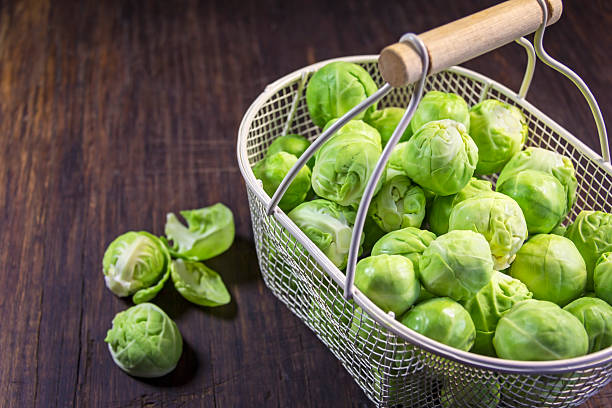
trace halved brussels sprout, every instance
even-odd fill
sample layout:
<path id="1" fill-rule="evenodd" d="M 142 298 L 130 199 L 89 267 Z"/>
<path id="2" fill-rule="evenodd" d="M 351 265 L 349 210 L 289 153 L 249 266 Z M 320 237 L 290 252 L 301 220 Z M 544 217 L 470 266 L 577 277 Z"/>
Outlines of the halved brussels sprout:
<path id="1" fill-rule="evenodd" d="M 406 257 L 412 261 L 414 268 L 418 276 L 419 263 L 422 253 L 431 243 L 437 237 L 432 232 L 411 227 L 389 232 L 377 241 L 372 250 L 372 255 L 379 255 L 383 254 L 394 255 L 400 255 Z"/>
<path id="2" fill-rule="evenodd" d="M 449 230 L 471 230 L 483 234 L 490 246 L 495 270 L 502 270 L 507 268 L 513 261 L 517 252 L 527 237 L 527 225 L 521 209 L 513 199 L 501 193 L 491 192 L 469 198 L 453 207 L 449 221 Z"/>
<path id="3" fill-rule="evenodd" d="M 445 119 L 451 119 L 460 123 L 468 130 L 470 126 L 470 118 L 468 105 L 462 97 L 456 94 L 437 91 L 430 91 L 423 96 L 409 126 L 412 134 L 416 133 L 422 126 L 429 122 Z"/>
<path id="4" fill-rule="evenodd" d="M 203 306 L 207 306 L 211 307 L 224 305 L 230 302 L 231 297 L 218 273 L 208 267 L 202 263 L 198 262 L 185 261 L 181 259 L 172 260 L 171 269 L 171 276 L 175 287 L 182 296 L 191 302 Z"/>
<path id="5" fill-rule="evenodd" d="M 397 107 L 388 107 L 380 110 L 374 111 L 366 121 L 370 125 L 377 129 L 381 136 L 381 140 L 383 147 L 387 144 L 405 112 L 405 109 Z M 411 134 L 409 129 L 407 128 L 402 135 L 399 142 L 407 141 Z"/>
<path id="6" fill-rule="evenodd" d="M 357 64 L 341 61 L 337 61 L 325 65 L 312 75 L 308 83 L 306 91 L 306 102 L 312 120 L 317 126 L 322 127 L 332 119 L 337 119 L 346 113 L 352 108 L 376 92 L 378 87 L 366 70 Z M 375 103 L 364 112 L 360 113 L 355 119 L 367 117 L 377 109 Z"/>
<path id="7" fill-rule="evenodd" d="M 409 307 L 413 305 L 419 296 L 420 286 L 411 261 L 405 257 L 398 255 L 378 255 L 365 258 L 357 263 L 354 282 L 355 286 L 375 304 L 386 312 L 393 311 L 397 317 L 404 313 Z"/>
<path id="8" fill-rule="evenodd" d="M 311 142 L 301 135 L 295 134 L 289 134 L 276 138 L 269 146 L 266 155 L 269 156 L 279 152 L 286 152 L 292 154 L 298 158 L 307 150 L 311 143 Z M 314 156 L 306 163 L 311 170 L 314 165 Z"/>
<path id="9" fill-rule="evenodd" d="M 575 300 L 563 308 L 574 315 L 583 325 L 587 333 L 589 341 L 589 345 L 588 352 L 590 353 L 602 350 L 612 345 L 612 306 L 600 299 L 592 297 L 584 297 Z"/>
<path id="10" fill-rule="evenodd" d="M 522 112 L 516 107 L 500 101 L 487 98 L 470 109 L 470 118 L 469 133 L 478 147 L 479 151 L 479 160 L 475 170 L 477 174 L 491 174 L 499 172 L 515 153 L 521 150 L 527 136 L 528 130 L 526 119 Z"/>
<path id="11" fill-rule="evenodd" d="M 489 245 L 482 235 L 471 231 L 458 230 L 450 232 L 436 238 L 424 251 L 419 262 L 419 276 L 424 287 L 430 292 L 439 296 L 446 296 L 456 300 L 466 300 L 473 296 L 489 282 L 493 274 L 493 263 L 491 259 Z"/>
<path id="12" fill-rule="evenodd" d="M 546 300 L 557 304 L 562 307 L 583 294 L 586 286 L 587 275 L 584 261 L 573 243 L 567 238 L 551 234 L 539 234 L 529 239 L 518 252 L 515 260 L 510 269 L 510 275 L 522 281 L 532 292 L 535 299 Z"/>
<path id="13" fill-rule="evenodd" d="M 406 176 L 405 171 L 403 165 L 403 158 L 405 149 L 407 146 L 407 142 L 401 142 L 396 145 L 393 150 L 388 161 L 386 171 L 386 179 L 387 181 L 398 175 L 402 175 Z"/>
<path id="14" fill-rule="evenodd" d="M 471 348 L 474 342 L 475 334 L 475 329 L 469 313 L 458 303 L 451 299 L 446 297 L 441 297 L 428 300 L 417 305 L 400 318 L 402 324 L 417 332 L 442 343 L 462 350 L 467 351 Z"/>
<path id="15" fill-rule="evenodd" d="M 426 204 L 425 196 L 423 190 L 412 182 L 407 176 L 397 176 L 392 179 L 384 182 L 381 189 L 373 199 L 369 208 L 369 215 L 379 226 L 383 231 L 388 232 L 408 227 L 420 227 L 425 216 Z"/>
<path id="16" fill-rule="evenodd" d="M 466 186 L 473 174 L 478 160 L 478 149 L 462 124 L 452 120 L 447 119 L 427 123 L 420 128 L 407 143 L 404 152 L 403 164 L 405 172 L 414 182 L 438 195 L 444 196 L 457 193 Z"/>
<path id="17" fill-rule="evenodd" d="M 598 260 L 595 267 L 593 277 L 595 294 L 600 298 L 612 305 L 612 252 L 605 252 Z"/>
<path id="18" fill-rule="evenodd" d="M 530 299 L 520 302 L 513 306 L 511 310 L 502 316 L 498 323 L 493 340 L 493 345 L 498 356 L 505 359 L 529 361 L 540 361 L 564 359 L 585 355 L 588 351 L 588 336 L 580 321 L 570 313 L 551 302 Z"/>
<path id="19" fill-rule="evenodd" d="M 292 154 L 282 151 L 267 156 L 259 162 L 253 168 L 253 172 L 256 178 L 261 180 L 265 192 L 272 197 L 283 180 L 298 159 Z M 288 212 L 296 206 L 305 201 L 308 192 L 311 186 L 311 171 L 307 166 L 303 166 L 300 170 L 295 178 L 289 186 L 278 205 L 283 211 Z"/>

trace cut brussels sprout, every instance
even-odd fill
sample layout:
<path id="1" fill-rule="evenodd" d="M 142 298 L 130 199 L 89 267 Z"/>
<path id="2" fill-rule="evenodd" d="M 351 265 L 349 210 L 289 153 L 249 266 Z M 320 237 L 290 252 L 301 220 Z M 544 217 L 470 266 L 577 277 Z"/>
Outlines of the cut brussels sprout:
<path id="1" fill-rule="evenodd" d="M 372 255 L 379 255 L 383 254 L 394 255 L 400 255 L 406 257 L 412 261 L 415 270 L 418 276 L 419 263 L 422 253 L 431 243 L 437 237 L 432 232 L 411 227 L 410 227 L 388 233 L 377 241 L 372 250 Z"/>
<path id="2" fill-rule="evenodd" d="M 390 139 L 393 133 L 405 112 L 405 109 L 396 107 L 388 107 L 380 110 L 374 111 L 366 121 L 370 125 L 377 129 L 380 134 L 382 145 L 385 146 Z M 410 130 L 407 128 L 402 135 L 399 142 L 403 142 L 408 140 L 410 136 Z"/>
<path id="3" fill-rule="evenodd" d="M 500 193 L 491 192 L 469 198 L 453 207 L 449 220 L 449 230 L 471 230 L 483 234 L 490 246 L 495 270 L 504 270 L 511 264 L 527 236 L 527 225 L 521 209 L 517 203 L 512 198 Z"/>
<path id="4" fill-rule="evenodd" d="M 355 286 L 375 304 L 386 312 L 393 311 L 397 317 L 404 313 L 409 307 L 413 305 L 419 296 L 420 286 L 411 261 L 405 257 L 398 255 L 378 255 L 365 258 L 357 263 L 354 282 Z"/>
<path id="5" fill-rule="evenodd" d="M 112 328 L 108 331 L 105 339 L 114 362 L 123 370 L 132 376 L 149 378 L 162 376 L 174 370 L 181 356 L 183 344 L 181 335 L 176 325 L 164 311 L 154 304 L 148 303 L 142 303 L 117 314 L 112 322 Z"/>
<path id="6" fill-rule="evenodd" d="M 515 153 L 521 150 L 527 136 L 528 128 L 525 117 L 521 111 L 516 107 L 500 101 L 491 99 L 487 99 L 470 108 L 470 118 L 469 133 L 479 150 L 479 158 L 475 173 L 482 174 L 491 174 L 499 172 Z"/>
<path id="7" fill-rule="evenodd" d="M 232 211 L 221 202 L 211 206 L 193 210 L 179 211 L 189 226 L 185 227 L 173 213 L 168 213 L 165 228 L 165 235 L 173 244 L 169 251 L 173 256 L 196 261 L 206 260 L 225 252 L 233 243 L 235 232 L 234 221 Z"/>
<path id="8" fill-rule="evenodd" d="M 297 157 L 289 153 L 281 151 L 267 156 L 259 162 L 253 168 L 253 172 L 256 178 L 261 180 L 265 192 L 272 197 L 289 171 L 297 161 Z M 290 185 L 280 201 L 277 205 L 286 213 L 304 201 L 311 186 L 311 171 L 307 166 L 303 166 L 300 170 Z"/>
<path id="9" fill-rule="evenodd" d="M 447 297 L 441 297 L 428 300 L 417 305 L 400 318 L 402 324 L 419 333 L 444 344 L 466 351 L 467 351 L 473 346 L 475 335 L 475 329 L 470 316 L 466 310 L 458 303 Z"/>
<path id="10" fill-rule="evenodd" d="M 287 152 L 299 158 L 307 149 L 310 146 L 311 142 L 301 135 L 293 134 L 286 134 L 288 135 L 281 136 L 274 140 L 268 147 L 266 155 L 269 156 L 279 152 Z M 311 170 L 314 165 L 314 155 L 307 163 L 308 166 Z"/>
<path id="11" fill-rule="evenodd" d="M 612 252 L 606 252 L 600 257 L 596 264 L 593 277 L 595 294 L 600 298 L 612 305 Z"/>
<path id="12" fill-rule="evenodd" d="M 376 130 L 362 121 L 353 120 L 349 122 L 323 144 L 316 154 L 315 165 L 312 174 L 312 187 L 317 195 L 345 206 L 358 206 L 368 181 L 381 154 L 380 136 Z M 386 178 L 382 177 L 381 182 Z"/>
<path id="13" fill-rule="evenodd" d="M 468 130 L 470 126 L 470 118 L 468 105 L 462 97 L 453 93 L 446 93 L 438 91 L 430 91 L 423 96 L 409 126 L 412 134 L 416 133 L 421 127 L 429 122 L 447 119 L 451 119 L 460 123 Z"/>
<path id="14" fill-rule="evenodd" d="M 584 261 L 573 243 L 567 238 L 551 234 L 539 234 L 529 239 L 518 252 L 515 260 L 510 269 L 510 275 L 524 283 L 533 294 L 534 299 L 546 300 L 557 304 L 562 307 L 583 294 L 586 286 L 587 275 Z"/>
<path id="15" fill-rule="evenodd" d="M 198 262 L 185 261 L 181 259 L 172 260 L 171 269 L 171 276 L 175 287 L 180 294 L 186 299 L 193 303 L 203 306 L 219 306 L 224 305 L 230 302 L 231 297 L 218 273 L 208 267 L 202 263 Z"/>
<path id="16" fill-rule="evenodd" d="M 541 361 L 571 358 L 585 355 L 588 350 L 588 336 L 580 321 L 570 313 L 551 302 L 530 299 L 517 303 L 511 310 L 503 315 L 498 323 L 493 340 L 494 347 L 498 356 L 505 359 L 529 361 Z"/>
<path id="17" fill-rule="evenodd" d="M 573 242 L 582 256 L 585 262 L 587 270 L 587 291 L 593 291 L 593 274 L 596 263 L 603 253 L 612 251 L 612 214 L 599 211 L 581 211 L 573 223 L 568 226 L 565 236 Z"/>
<path id="18" fill-rule="evenodd" d="M 455 121 L 446 119 L 427 123 L 420 128 L 407 143 L 404 152 L 403 164 L 405 172 L 414 182 L 438 195 L 444 196 L 457 193 L 466 186 L 473 174 L 478 160 L 478 149 L 462 124 Z"/>
<path id="19" fill-rule="evenodd" d="M 430 292 L 439 296 L 446 296 L 456 300 L 466 300 L 473 296 L 489 282 L 493 274 L 493 264 L 488 243 L 482 235 L 471 231 L 453 231 L 438 237 L 426 248 L 421 257 L 419 264 L 419 276 L 424 287 Z"/>
<path id="20" fill-rule="evenodd" d="M 418 186 L 413 184 L 411 180 L 405 176 L 397 176 L 392 179 L 387 181 L 383 184 L 381 189 L 371 202 L 369 209 L 369 215 L 379 226 L 384 232 L 389 232 L 408 227 L 414 227 L 419 228 L 425 216 L 426 204 L 425 196 L 423 190 Z"/>
<path id="21" fill-rule="evenodd" d="M 478 378 L 467 382 L 461 378 L 456 381 L 446 379 L 444 385 L 441 389 L 440 394 L 440 400 L 442 408 L 496 408 L 501 401 L 500 384 L 495 378 Z"/>
<path id="22" fill-rule="evenodd" d="M 312 120 L 317 126 L 322 127 L 332 119 L 337 119 L 378 90 L 377 86 L 365 69 L 356 64 L 342 61 L 338 61 L 327 64 L 314 73 L 308 83 L 306 91 L 306 100 L 309 113 Z M 357 115 L 355 119 L 367 117 L 377 109 L 375 103 L 364 112 Z"/>
<path id="23" fill-rule="evenodd" d="M 106 286 L 116 295 L 122 297 L 132 295 L 134 303 L 141 303 L 152 299 L 161 289 L 168 278 L 169 270 L 170 256 L 166 248 L 160 239 L 145 231 L 136 232 L 130 231 L 116 238 L 108 247 L 103 258 L 103 270 Z"/>
<path id="24" fill-rule="evenodd" d="M 612 345 L 612 306 L 599 298 L 589 297 L 584 297 L 575 300 L 571 303 L 564 307 L 564 309 L 574 315 L 583 325 L 587 333 L 589 341 L 589 353 L 600 351 Z"/>
<path id="25" fill-rule="evenodd" d="M 403 158 L 405 149 L 407 146 L 407 142 L 403 142 L 397 144 L 394 148 L 390 156 L 389 160 L 387 164 L 386 173 L 386 179 L 387 181 L 398 175 L 402 175 L 406 176 L 405 171 L 403 165 Z"/>

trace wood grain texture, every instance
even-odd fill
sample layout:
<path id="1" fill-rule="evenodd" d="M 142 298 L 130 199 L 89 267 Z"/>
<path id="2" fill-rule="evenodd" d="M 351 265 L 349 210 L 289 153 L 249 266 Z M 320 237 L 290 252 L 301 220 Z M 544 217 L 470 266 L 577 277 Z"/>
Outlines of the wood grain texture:
<path id="1" fill-rule="evenodd" d="M 265 288 L 259 273 L 253 243 L 245 188 L 235 160 L 236 132 L 243 113 L 265 86 L 282 75 L 316 61 L 338 56 L 376 53 L 408 31 L 421 32 L 492 5 L 495 1 L 316 1 L 286 2 L 274 0 L 209 2 L 51 0 L 43 1 L 0 2 L 0 376 L 0 407 L 149 407 L 320 406 L 347 407 L 368 406 L 368 400 L 328 350 Z M 236 215 L 237 240 L 229 252 L 211 261 L 209 265 L 221 273 L 234 299 L 230 305 L 215 309 L 199 308 L 182 299 L 169 284 L 155 301 L 178 323 L 185 340 L 185 352 L 175 373 L 157 380 L 140 380 L 127 376 L 113 364 L 103 339 L 115 314 L 131 305 L 105 289 L 101 271 L 101 257 L 110 240 L 128 230 L 147 230 L 161 235 L 166 212 L 199 207 L 221 201 L 229 205 Z M 561 20 L 550 28 L 544 43 L 551 54 L 573 67 L 589 83 L 607 119 L 612 117 L 610 33 L 612 10 L 609 2 L 567 0 Z M 593 121 L 578 91 L 554 72 L 539 65 L 528 99 L 592 147 L 598 147 Z M 525 58 L 520 47 L 511 45 L 464 64 L 518 90 Z M 611 385 L 584 405 L 590 408 L 611 406 Z"/>

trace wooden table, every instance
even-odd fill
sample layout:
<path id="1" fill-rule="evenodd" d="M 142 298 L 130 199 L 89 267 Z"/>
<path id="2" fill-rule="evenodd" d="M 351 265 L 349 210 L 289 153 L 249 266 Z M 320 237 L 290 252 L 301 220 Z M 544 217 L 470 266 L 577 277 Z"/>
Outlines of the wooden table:
<path id="1" fill-rule="evenodd" d="M 175 2 L 163 1 L 48 1 L 0 2 L 0 406 L 9 407 L 280 406 L 345 407 L 370 405 L 367 399 L 331 353 L 265 288 L 258 270 L 244 186 L 235 158 L 237 128 L 244 112 L 265 85 L 291 71 L 320 60 L 345 55 L 375 53 L 407 31 L 419 32 L 491 5 L 495 1 L 302 1 L 298 2 L 264 1 Z M 103 340 L 114 315 L 132 304 L 105 289 L 101 268 L 101 256 L 111 239 L 128 230 L 147 230 L 161 235 L 167 212 L 204 206 L 222 200 L 235 212 L 237 239 L 230 251 L 209 263 L 221 273 L 233 296 L 232 304 L 214 310 L 189 304 L 169 284 L 155 301 L 175 319 L 185 338 L 185 352 L 175 373 L 161 379 L 143 380 L 129 377 L 114 365 Z M 607 119 L 612 117 L 610 32 L 612 11 L 609 1 L 567 1 L 563 18 L 549 30 L 544 44 L 552 55 L 576 69 L 593 90 Z M 528 99 L 596 150 L 598 146 L 592 119 L 586 105 L 568 81 L 539 64 Z M 512 44 L 465 65 L 518 90 L 525 62 L 522 49 Z M 611 385 L 584 405 L 592 408 L 612 405 Z"/>

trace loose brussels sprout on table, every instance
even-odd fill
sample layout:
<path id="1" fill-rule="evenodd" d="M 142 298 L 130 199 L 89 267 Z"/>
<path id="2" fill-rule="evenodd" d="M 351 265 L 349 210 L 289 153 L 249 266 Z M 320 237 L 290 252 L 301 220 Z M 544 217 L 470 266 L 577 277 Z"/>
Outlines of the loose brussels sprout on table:
<path id="1" fill-rule="evenodd" d="M 231 298 L 219 274 L 202 263 L 199 262 L 185 261 L 181 259 L 172 260 L 171 269 L 171 276 L 175 287 L 182 296 L 193 303 L 204 306 L 219 306 L 224 305 L 230 302 Z"/>
<path id="2" fill-rule="evenodd" d="M 522 148 L 528 133 L 528 128 L 525 117 L 517 107 L 492 99 L 487 99 L 470 108 L 470 116 L 469 133 L 478 147 L 479 158 L 475 173 L 482 174 L 491 174 L 499 172 L 512 156 Z"/>
<path id="3" fill-rule="evenodd" d="M 442 196 L 454 194 L 458 192 L 466 186 L 473 174 L 478 160 L 478 149 L 462 124 L 452 120 L 447 119 L 427 123 L 417 130 L 408 142 L 404 150 L 403 164 L 406 175 L 422 187 Z"/>
<path id="4" fill-rule="evenodd" d="M 383 254 L 394 255 L 401 255 L 411 260 L 418 275 L 419 263 L 420 259 L 423 252 L 431 243 L 436 237 L 432 232 L 411 227 L 398 230 L 388 233 L 377 241 L 372 250 L 372 255 L 379 255 Z"/>
<path id="5" fill-rule="evenodd" d="M 546 300 L 557 304 L 562 307 L 583 294 L 586 286 L 587 275 L 585 263 L 575 245 L 567 238 L 552 234 L 539 234 L 529 239 L 518 252 L 515 260 L 510 269 L 510 275 L 522 281 L 532 292 L 535 299 Z"/>
<path id="6" fill-rule="evenodd" d="M 279 152 L 287 152 L 299 158 L 307 149 L 311 143 L 303 136 L 295 134 L 286 134 L 288 135 L 281 136 L 275 139 L 269 146 L 265 155 L 270 156 Z M 311 170 L 314 165 L 314 155 L 308 162 L 307 165 Z"/>
<path id="7" fill-rule="evenodd" d="M 612 345 L 612 306 L 600 299 L 592 297 L 584 297 L 576 300 L 564 307 L 564 309 L 574 315 L 583 325 L 587 333 L 589 341 L 589 347 L 588 352 L 590 353 L 602 350 Z"/>
<path id="8" fill-rule="evenodd" d="M 369 215 L 379 226 L 383 231 L 388 232 L 408 227 L 420 227 L 425 216 L 426 204 L 425 196 L 423 190 L 412 182 L 408 177 L 400 175 L 384 182 L 381 189 L 371 202 L 369 209 Z"/>
<path id="9" fill-rule="evenodd" d="M 381 136 L 381 140 L 383 147 L 387 144 L 405 112 L 405 109 L 396 107 L 387 107 L 373 112 L 366 121 L 370 125 L 377 129 Z M 411 132 L 409 128 L 407 128 L 402 135 L 399 142 L 407 141 L 410 137 Z"/>
<path id="10" fill-rule="evenodd" d="M 377 91 L 378 87 L 366 70 L 357 64 L 340 61 L 327 64 L 314 73 L 308 83 L 306 91 L 306 102 L 312 120 L 317 126 L 322 127 L 331 120 L 339 118 L 355 106 Z M 367 117 L 376 110 L 376 103 L 365 111 L 356 116 L 355 120 Z"/>
<path id="11" fill-rule="evenodd" d="M 445 119 L 451 119 L 460 123 L 468 130 L 470 126 L 470 117 L 468 105 L 462 97 L 456 94 L 437 91 L 430 91 L 425 94 L 421 100 L 410 123 L 411 134 L 416 133 L 422 126 L 430 122 Z"/>
<path id="12" fill-rule="evenodd" d="M 142 303 L 117 314 L 113 320 L 112 327 L 108 332 L 105 339 L 114 362 L 123 370 L 132 376 L 149 378 L 162 376 L 174 370 L 182 353 L 183 341 L 180 333 L 176 325 L 164 311 L 154 304 L 148 303 Z"/>
<path id="13" fill-rule="evenodd" d="M 594 269 L 593 279 L 594 281 L 594 291 L 597 296 L 612 305 L 612 252 L 605 252 L 598 260 Z"/>
<path id="14" fill-rule="evenodd" d="M 436 238 L 424 251 L 419 262 L 419 276 L 424 287 L 430 292 L 439 296 L 446 296 L 456 300 L 465 300 L 473 296 L 489 282 L 493 274 L 493 264 L 488 243 L 482 235 L 471 231 L 463 231 L 459 230 L 450 232 Z"/>
<path id="15" fill-rule="evenodd" d="M 520 302 L 513 306 L 511 310 L 502 316 L 498 323 L 493 340 L 493 345 L 498 356 L 505 359 L 529 361 L 540 361 L 564 359 L 581 356 L 588 352 L 588 336 L 580 321 L 570 313 L 551 302 L 531 299 Z"/>

